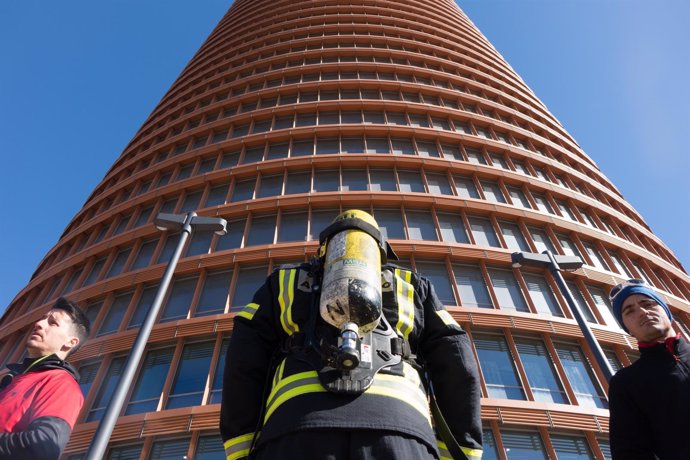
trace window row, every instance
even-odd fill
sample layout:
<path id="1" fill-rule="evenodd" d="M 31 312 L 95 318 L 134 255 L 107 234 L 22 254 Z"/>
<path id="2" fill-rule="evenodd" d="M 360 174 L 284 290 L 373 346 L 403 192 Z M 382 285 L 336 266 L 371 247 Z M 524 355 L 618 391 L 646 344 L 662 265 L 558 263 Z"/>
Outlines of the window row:
<path id="1" fill-rule="evenodd" d="M 464 211 L 447 211 L 408 207 L 389 208 L 375 206 L 367 209 L 376 219 L 383 235 L 389 240 L 422 240 L 500 248 L 512 251 L 541 252 L 548 250 L 554 253 L 581 257 L 586 265 L 617 273 L 623 277 L 641 276 L 661 289 L 671 292 L 665 282 L 653 282 L 662 279 L 658 273 L 653 277 L 640 264 L 604 247 L 599 243 L 583 240 L 579 235 L 555 233 L 550 227 L 545 228 L 499 219 L 493 215 L 485 216 L 469 214 Z M 248 217 L 229 219 L 226 235 L 220 237 L 210 232 L 195 232 L 182 255 L 187 257 L 255 246 L 292 242 L 317 241 L 319 233 L 340 213 L 340 208 L 313 208 L 305 210 L 282 210 L 276 214 L 252 214 Z M 72 291 L 124 273 L 167 262 L 175 249 L 179 235 L 174 233 L 137 241 L 133 244 L 111 249 L 108 253 L 93 258 L 56 279 L 43 295 L 44 302 Z M 244 201 L 264 196 L 253 192 L 256 179 L 252 178 L 244 191 L 242 181 L 237 184 Z M 472 182 L 453 177 L 455 192 L 463 196 L 473 189 Z M 420 177 L 418 172 L 408 171 L 399 176 L 398 186 L 415 192 L 409 177 Z M 176 209 L 176 198 L 163 203 L 160 212 L 187 212 L 195 207 Z M 395 186 L 394 171 L 380 171 L 380 177 L 391 176 L 391 181 L 379 181 L 378 186 L 384 190 Z M 209 194 L 207 205 L 214 196 L 225 198 L 228 186 L 220 186 L 221 192 Z M 439 185 L 440 181 L 426 175 L 427 184 Z M 357 179 L 366 181 L 366 174 L 352 174 Z M 335 190 L 338 182 L 336 170 L 332 184 Z M 282 176 L 270 186 L 280 187 Z M 94 243 L 104 231 L 98 229 Z M 195 194 L 197 200 L 203 194 Z"/>
<path id="2" fill-rule="evenodd" d="M 221 437 L 216 433 L 203 433 L 194 439 L 194 444 L 189 437 L 182 438 L 174 437 L 154 438 L 147 451 L 144 443 L 140 441 L 131 443 L 115 443 L 109 446 L 104 459 L 111 460 L 180 460 L 189 458 L 196 460 L 215 460 L 226 457 Z M 67 456 L 67 460 L 85 460 L 85 454 L 74 454 Z"/>
<path id="3" fill-rule="evenodd" d="M 139 368 L 133 385 L 123 407 L 121 415 L 127 415 L 208 404 L 219 404 L 221 400 L 223 372 L 229 339 L 201 341 L 189 341 L 183 345 L 155 347 L 148 350 Z M 92 403 L 82 409 L 81 421 L 87 422 L 101 420 L 118 384 L 126 362 L 126 356 L 113 356 L 107 362 L 107 367 L 103 367 L 100 360 L 81 363 L 78 369 L 81 377 L 80 384 L 85 400 Z M 91 390 L 95 395 L 89 397 Z"/>
<path id="4" fill-rule="evenodd" d="M 414 258 L 414 268 L 433 282 L 436 294 L 445 305 L 475 308 L 497 309 L 508 312 L 518 312 L 560 317 L 566 316 L 563 311 L 568 311 L 551 277 L 543 274 L 491 266 L 481 263 L 446 262 Z M 268 265 L 247 265 L 243 264 L 216 270 L 202 270 L 196 274 L 176 277 L 159 314 L 158 322 L 166 322 L 236 311 L 251 301 L 252 295 L 270 273 Z M 158 288 L 156 283 L 134 286 L 130 289 L 111 293 L 101 300 L 92 300 L 85 311 L 92 322 L 93 335 L 99 336 L 139 327 L 142 323 L 151 306 Z M 606 293 L 602 288 L 568 280 L 568 285 L 588 321 L 617 327 Z M 412 267 L 412 260 L 404 259 L 395 264 Z M 270 269 L 289 261 L 281 260 L 273 263 Z"/>
<path id="5" fill-rule="evenodd" d="M 473 331 L 472 336 L 481 371 L 482 380 L 488 397 L 495 398 L 565 404 L 576 404 L 581 406 L 604 409 L 609 408 L 605 393 L 579 344 L 528 336 L 522 337 L 514 334 L 506 335 L 499 333 Z M 609 354 L 614 362 L 618 359 L 611 349 Z M 622 368 L 619 361 L 616 367 Z"/>
<path id="6" fill-rule="evenodd" d="M 486 426 L 483 431 L 483 460 L 497 460 L 504 457 L 499 455 L 499 451 L 509 460 L 529 460 L 548 459 L 571 460 L 594 460 L 599 458 L 599 452 L 605 460 L 612 460 L 609 440 L 600 437 L 587 439 L 588 437 L 578 433 L 536 431 L 520 429 L 501 428 L 499 431 Z"/>
<path id="7" fill-rule="evenodd" d="M 416 53 L 424 57 L 424 61 L 408 59 L 400 55 L 395 55 L 390 58 L 381 56 L 381 52 L 370 61 L 363 62 L 390 63 L 397 65 L 408 65 L 442 72 L 452 76 L 456 75 L 473 80 L 498 90 L 520 100 L 520 104 L 516 104 L 509 100 L 505 101 L 508 107 L 525 113 L 559 131 L 559 126 L 547 117 L 542 116 L 543 110 L 535 104 L 528 92 L 515 91 L 514 87 L 523 87 L 522 83 L 513 76 L 511 72 L 499 73 L 497 65 L 501 67 L 501 61 L 493 61 L 488 65 L 483 65 L 481 70 L 477 68 L 478 63 L 486 60 L 486 48 L 474 55 L 474 59 L 463 59 L 462 55 L 467 55 L 467 49 L 458 47 L 454 50 L 461 55 L 439 54 L 439 50 L 426 48 L 422 50 L 408 44 L 399 44 L 389 40 L 383 40 L 379 43 L 370 43 L 371 38 L 360 32 L 354 32 L 353 42 L 316 44 L 308 45 L 294 45 L 289 49 L 283 49 L 236 60 L 225 66 L 215 66 L 212 77 L 221 74 L 230 75 L 225 77 L 224 83 L 230 83 L 237 79 L 242 79 L 250 76 L 297 66 L 317 64 L 332 62 L 332 54 L 323 57 L 313 56 L 305 58 L 296 55 L 287 61 L 275 61 L 270 65 L 256 65 L 257 59 L 269 59 L 290 53 L 301 53 L 309 49 L 320 49 L 334 47 L 370 47 Z M 442 66 L 428 59 L 429 55 L 465 66 Z M 398 38 L 402 37 L 399 33 L 388 31 L 370 31 L 368 35 L 386 36 Z M 485 78 L 485 74 L 491 74 L 513 86 L 501 85 L 491 79 Z M 170 109 L 186 102 L 189 96 L 178 99 L 165 108 Z M 177 87 L 164 101 L 165 102 L 191 85 Z M 202 94 L 207 91 L 206 87 L 214 87 L 214 83 L 196 88 L 195 94 Z M 250 70 L 232 71 L 250 63 L 254 65 Z M 467 67 L 474 67 L 484 73 L 467 72 Z M 448 49 L 449 42 L 438 42 L 437 46 Z M 487 92 L 485 97 L 492 100 L 496 99 L 493 92 Z M 347 32 L 341 30 L 332 35 L 348 36 Z M 407 40 L 416 40 L 416 36 L 404 34 Z M 222 59 L 230 61 L 232 56 L 223 55 Z M 260 48 L 266 47 L 266 43 L 254 45 Z M 307 38 L 307 34 L 299 35 L 297 39 Z M 244 55 L 249 49 L 242 49 L 239 53 Z M 198 84 L 200 79 L 196 79 L 193 84 Z M 360 43 L 364 38 L 368 43 Z M 530 106 L 528 111 L 522 106 Z M 473 94 L 480 91 L 472 90 Z M 365 54 L 371 57 L 371 52 Z M 294 43 L 293 38 L 288 41 Z M 346 26 L 352 26 L 351 22 Z"/>

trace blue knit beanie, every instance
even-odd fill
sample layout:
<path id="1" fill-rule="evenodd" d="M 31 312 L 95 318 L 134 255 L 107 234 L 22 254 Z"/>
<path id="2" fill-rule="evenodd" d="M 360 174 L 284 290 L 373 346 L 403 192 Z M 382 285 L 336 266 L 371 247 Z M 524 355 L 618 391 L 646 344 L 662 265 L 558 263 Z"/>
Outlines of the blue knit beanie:
<path id="1" fill-rule="evenodd" d="M 620 326 L 627 332 L 629 332 L 623 322 L 621 309 L 624 302 L 630 295 L 639 294 L 650 298 L 660 305 L 665 311 L 671 321 L 673 321 L 673 317 L 669 308 L 663 298 L 650 288 L 643 285 L 628 285 L 623 288 L 616 296 L 613 301 L 613 313 Z"/>

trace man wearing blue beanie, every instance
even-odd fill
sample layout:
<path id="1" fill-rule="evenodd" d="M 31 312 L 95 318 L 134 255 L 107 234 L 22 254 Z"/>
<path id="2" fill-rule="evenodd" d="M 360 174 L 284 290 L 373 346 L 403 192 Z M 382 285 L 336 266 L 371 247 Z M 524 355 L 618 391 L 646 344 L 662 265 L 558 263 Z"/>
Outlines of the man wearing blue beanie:
<path id="1" fill-rule="evenodd" d="M 673 329 L 673 316 L 664 299 L 641 280 L 630 280 L 613 288 L 610 295 L 614 315 L 623 329 L 638 340 L 640 358 L 630 366 L 617 372 L 610 382 L 609 391 L 610 419 L 610 437 L 613 460 L 639 460 L 678 460 L 690 458 L 690 347 Z"/>

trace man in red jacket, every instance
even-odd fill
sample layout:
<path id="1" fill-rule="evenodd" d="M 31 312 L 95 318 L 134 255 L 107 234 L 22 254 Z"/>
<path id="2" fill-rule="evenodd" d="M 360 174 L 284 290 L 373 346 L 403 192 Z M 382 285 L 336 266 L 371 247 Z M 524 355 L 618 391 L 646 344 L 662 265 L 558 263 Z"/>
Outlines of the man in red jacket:
<path id="1" fill-rule="evenodd" d="M 10 373 L 4 375 L 0 381 L 0 460 L 11 459 L 28 459 L 37 460 L 58 459 L 70 436 L 83 402 L 83 397 L 78 383 L 78 375 L 74 368 L 64 360 L 67 356 L 78 349 L 89 335 L 89 321 L 81 310 L 72 302 L 60 297 L 51 310 L 36 322 L 26 343 L 28 357 L 21 363 L 9 364 Z"/>

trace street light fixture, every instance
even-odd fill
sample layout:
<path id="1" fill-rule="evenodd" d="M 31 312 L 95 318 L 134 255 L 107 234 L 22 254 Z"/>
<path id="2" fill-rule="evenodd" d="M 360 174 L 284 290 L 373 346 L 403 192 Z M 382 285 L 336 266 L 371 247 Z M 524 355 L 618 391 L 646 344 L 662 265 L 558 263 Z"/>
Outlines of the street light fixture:
<path id="1" fill-rule="evenodd" d="M 197 216 L 194 211 L 184 214 L 159 213 L 154 221 L 156 228 L 162 231 L 180 231 L 179 240 L 167 266 L 152 304 L 140 329 L 121 375 L 120 380 L 112 396 L 86 455 L 86 460 L 102 460 L 116 422 L 121 410 L 137 369 L 139 365 L 147 342 L 163 301 L 169 288 L 171 280 L 185 244 L 194 231 L 212 231 L 220 236 L 226 234 L 226 219 Z"/>
<path id="2" fill-rule="evenodd" d="M 554 277 L 561 292 L 572 312 L 580 328 L 587 343 L 603 373 L 608 383 L 614 373 L 605 355 L 588 324 L 579 306 L 565 282 L 560 270 L 574 270 L 580 268 L 584 263 L 580 257 L 576 256 L 567 256 L 555 255 L 547 250 L 540 254 L 527 252 L 516 252 L 511 255 L 512 265 L 515 269 L 525 266 L 548 268 Z"/>

